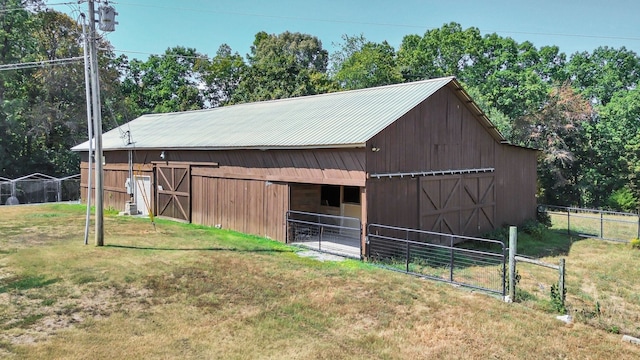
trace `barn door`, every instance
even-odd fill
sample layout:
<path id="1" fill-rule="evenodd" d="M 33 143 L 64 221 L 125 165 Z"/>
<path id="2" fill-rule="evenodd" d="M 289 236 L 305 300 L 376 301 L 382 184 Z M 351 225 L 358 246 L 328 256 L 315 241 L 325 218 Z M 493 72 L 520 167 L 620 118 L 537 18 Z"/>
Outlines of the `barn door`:
<path id="1" fill-rule="evenodd" d="M 191 201 L 190 197 L 191 191 L 191 183 L 190 165 L 184 164 L 166 163 L 156 164 L 157 196 L 157 216 L 164 216 L 180 220 L 191 221 Z"/>
<path id="2" fill-rule="evenodd" d="M 443 176 L 424 177 L 420 179 L 419 186 L 420 225 L 423 230 L 461 235 L 476 235 L 493 229 L 495 216 L 495 192 L 494 175 L 490 174 L 463 174 Z"/>

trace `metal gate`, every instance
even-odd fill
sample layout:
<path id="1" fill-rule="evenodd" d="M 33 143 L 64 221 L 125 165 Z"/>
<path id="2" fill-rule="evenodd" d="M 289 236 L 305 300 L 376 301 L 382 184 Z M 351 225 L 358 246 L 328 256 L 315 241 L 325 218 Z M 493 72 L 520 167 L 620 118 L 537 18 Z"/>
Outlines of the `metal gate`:
<path id="1" fill-rule="evenodd" d="M 492 230 L 495 226 L 495 178 L 493 173 L 482 173 L 480 174 L 461 174 L 427 177 L 421 177 L 419 187 L 420 227 L 431 231 L 454 234 L 476 234 Z"/>
<path id="2" fill-rule="evenodd" d="M 338 255 L 348 257 L 360 259 L 362 254 L 361 247 L 361 221 L 357 218 L 296 211 L 287 211 L 287 243 L 303 246 L 314 250 Z"/>
<path id="3" fill-rule="evenodd" d="M 424 277 L 504 295 L 506 290 L 505 275 L 506 249 L 504 243 L 496 240 L 485 239 L 373 224 L 369 224 L 367 228 L 367 241 L 366 254 L 369 261 L 390 269 Z"/>
<path id="4" fill-rule="evenodd" d="M 190 197 L 191 191 L 191 183 L 190 165 L 186 164 L 166 163 L 156 165 L 157 197 L 157 210 L 156 214 L 159 216 L 164 216 L 189 222 L 191 221 L 191 201 Z"/>

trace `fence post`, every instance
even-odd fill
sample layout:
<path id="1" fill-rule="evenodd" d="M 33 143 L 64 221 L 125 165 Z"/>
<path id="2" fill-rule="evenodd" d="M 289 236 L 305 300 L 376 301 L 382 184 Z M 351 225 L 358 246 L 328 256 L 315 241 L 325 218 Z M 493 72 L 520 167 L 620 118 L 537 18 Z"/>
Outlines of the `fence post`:
<path id="1" fill-rule="evenodd" d="M 409 272 L 410 254 L 410 244 L 407 240 L 406 245 L 406 270 L 407 274 Z"/>
<path id="2" fill-rule="evenodd" d="M 450 281 L 453 282 L 454 274 L 454 243 L 453 236 L 450 236 Z"/>
<path id="3" fill-rule="evenodd" d="M 571 235 L 570 224 L 570 210 L 571 209 L 567 208 L 567 222 L 568 226 L 567 227 L 567 231 L 569 236 Z"/>
<path id="4" fill-rule="evenodd" d="M 602 239 L 604 238 L 603 229 L 603 212 L 600 212 L 600 238 Z"/>
<path id="5" fill-rule="evenodd" d="M 318 248 L 319 251 L 323 250 L 321 248 L 322 237 L 324 228 L 324 227 L 320 225 L 318 225 L 319 227 Z"/>
<path id="6" fill-rule="evenodd" d="M 559 264 L 559 286 L 558 290 L 561 297 L 562 306 L 564 306 L 565 302 L 565 259 L 561 257 Z"/>
<path id="7" fill-rule="evenodd" d="M 515 259 L 517 248 L 517 227 L 511 226 L 509 230 L 509 291 L 508 302 L 512 302 L 515 301 L 515 294 L 516 272 L 516 263 Z"/>

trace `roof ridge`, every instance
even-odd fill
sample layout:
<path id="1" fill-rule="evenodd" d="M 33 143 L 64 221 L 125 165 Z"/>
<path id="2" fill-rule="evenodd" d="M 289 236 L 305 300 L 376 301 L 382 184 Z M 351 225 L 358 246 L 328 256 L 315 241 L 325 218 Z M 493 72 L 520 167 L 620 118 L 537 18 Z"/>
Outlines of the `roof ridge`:
<path id="1" fill-rule="evenodd" d="M 284 98 L 265 100 L 221 106 L 212 108 L 170 112 L 162 113 L 152 113 L 141 115 L 144 116 L 150 115 L 157 116 L 161 116 L 177 114 L 185 114 L 201 112 L 207 112 L 234 107 L 245 106 L 254 106 L 260 104 L 294 101 L 299 101 L 302 99 L 316 98 L 320 97 L 342 95 L 346 93 L 353 93 L 373 91 L 388 88 L 408 86 L 413 86 L 429 82 L 432 82 L 448 80 L 450 81 L 455 79 L 455 76 L 447 76 L 449 77 L 444 77 L 420 80 L 372 87 L 357 89 L 332 92 L 311 95 L 307 95 Z"/>

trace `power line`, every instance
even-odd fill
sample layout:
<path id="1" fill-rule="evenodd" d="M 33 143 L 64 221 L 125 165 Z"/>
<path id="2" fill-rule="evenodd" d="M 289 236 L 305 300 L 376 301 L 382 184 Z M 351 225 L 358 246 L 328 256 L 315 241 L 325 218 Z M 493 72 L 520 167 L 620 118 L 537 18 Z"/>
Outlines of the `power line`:
<path id="1" fill-rule="evenodd" d="M 176 54 L 162 54 L 152 53 L 137 51 L 129 50 L 113 49 L 103 48 L 99 48 L 99 50 L 104 51 L 111 51 L 121 53 L 127 53 L 144 55 L 148 55 L 162 57 L 170 57 L 190 59 L 194 59 L 211 60 L 211 58 L 205 55 L 199 56 L 182 55 Z"/>
<path id="2" fill-rule="evenodd" d="M 218 10 L 211 10 L 180 7 L 176 7 L 153 5 L 118 1 L 118 4 L 143 7 L 148 8 L 153 8 L 169 10 L 178 10 L 195 12 L 200 13 L 210 13 L 256 17 L 302 21 L 307 21 L 333 23 L 391 27 L 410 28 L 425 30 L 430 30 L 437 29 L 437 27 L 431 27 L 420 25 L 389 23 L 355 21 L 351 20 L 329 19 L 290 16 L 274 15 L 241 12 Z M 478 29 L 486 33 L 497 33 L 527 35 L 566 37 L 599 39 L 640 41 L 640 37 L 609 36 L 601 35 L 574 34 L 566 33 L 555 33 L 531 32 L 504 30 L 496 30 Z"/>
<path id="3" fill-rule="evenodd" d="M 19 63 L 7 64 L 0 65 L 0 71 L 12 70 L 21 69 L 35 68 L 48 66 L 63 65 L 84 60 L 84 57 L 73 57 L 69 58 L 58 59 L 30 62 Z"/>
<path id="4" fill-rule="evenodd" d="M 29 9 L 29 5 L 25 7 L 18 7 L 14 8 L 2 9 L 0 10 L 0 14 L 5 13 L 16 11 L 26 11 Z M 69 5 L 74 5 L 78 3 L 76 2 L 65 2 L 63 3 L 58 3 L 46 4 L 46 6 L 50 6 Z M 36 9 L 40 8 L 37 6 L 32 6 L 32 8 Z"/>

